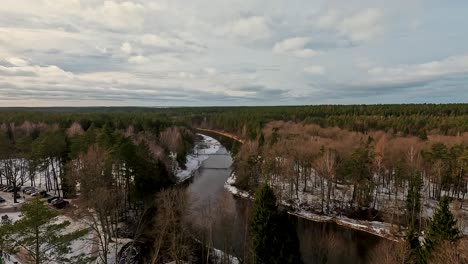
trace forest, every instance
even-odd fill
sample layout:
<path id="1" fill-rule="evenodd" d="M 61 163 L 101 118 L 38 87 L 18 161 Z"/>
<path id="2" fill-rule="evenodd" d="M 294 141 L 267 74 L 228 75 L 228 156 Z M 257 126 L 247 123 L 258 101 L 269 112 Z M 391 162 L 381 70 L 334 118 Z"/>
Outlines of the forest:
<path id="1" fill-rule="evenodd" d="M 400 242 L 383 244 L 375 248 L 374 256 L 386 252 L 387 263 L 439 263 L 450 258 L 453 263 L 467 263 L 466 236 L 468 232 L 468 214 L 466 200 L 468 188 L 468 104 L 411 104 L 407 105 L 328 105 L 306 106 L 147 108 L 132 107 L 86 108 L 0 108 L 0 196 L 12 196 L 0 206 L 0 215 L 5 215 L 0 226 L 0 259 L 16 258 L 21 263 L 302 263 L 294 227 L 288 219 L 288 213 L 332 217 L 365 223 L 377 223 L 384 228 L 381 235 Z M 251 206 L 244 253 L 233 256 L 234 251 L 223 248 L 224 252 L 213 248 L 206 233 L 201 234 L 187 216 L 190 209 L 190 198 L 186 190 L 187 183 L 178 176 L 188 163 L 188 156 L 194 154 L 200 140 L 198 128 L 230 134 L 243 142 L 234 154 L 232 186 L 246 193 L 254 200 Z M 76 248 L 88 246 L 93 248 L 85 254 Z"/>

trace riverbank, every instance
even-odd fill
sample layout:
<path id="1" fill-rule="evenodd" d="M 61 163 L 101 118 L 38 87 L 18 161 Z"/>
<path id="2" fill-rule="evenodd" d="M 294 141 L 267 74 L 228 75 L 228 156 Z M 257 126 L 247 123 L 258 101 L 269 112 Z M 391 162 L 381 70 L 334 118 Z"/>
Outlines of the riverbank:
<path id="1" fill-rule="evenodd" d="M 207 134 L 220 141 L 222 146 L 219 152 L 203 162 L 202 169 L 198 170 L 198 174 L 191 180 L 188 186 L 189 190 L 195 197 L 192 207 L 194 212 L 202 217 L 201 222 L 195 220 L 195 216 L 190 216 L 190 221 L 200 223 L 200 227 L 212 237 L 212 246 L 224 250 L 229 254 L 241 257 L 246 256 L 246 239 L 250 208 L 250 199 L 239 199 L 225 188 L 226 181 L 230 178 L 232 170 L 230 166 L 232 162 L 230 149 L 224 149 L 226 140 L 238 146 L 234 140 L 206 132 Z M 296 226 L 296 231 L 299 242 L 299 247 L 302 257 L 303 263 L 310 264 L 316 264 L 318 259 L 326 259 L 330 264 L 346 263 L 350 264 L 367 263 L 367 259 L 375 245 L 386 239 L 368 233 L 331 223 L 312 221 L 303 217 L 291 215 L 290 219 Z M 204 220 L 207 216 L 209 221 Z"/>
<path id="2" fill-rule="evenodd" d="M 368 221 L 352 219 L 344 216 L 334 215 L 323 215 L 308 211 L 300 208 L 297 204 L 293 204 L 281 201 L 282 205 L 288 208 L 288 213 L 295 216 L 317 222 L 333 222 L 341 226 L 345 226 L 349 228 L 362 231 L 394 241 L 402 241 L 404 237 L 404 231 L 397 232 L 392 230 L 398 229 L 398 227 L 389 223 L 374 221 Z M 227 180 L 224 187 L 227 191 L 238 197 L 253 200 L 253 195 L 246 191 L 240 189 L 234 186 L 236 179 L 236 175 L 233 173 Z"/>
<path id="3" fill-rule="evenodd" d="M 176 168 L 175 174 L 178 180 L 178 182 L 182 182 L 187 180 L 193 177 L 195 172 L 202 164 L 205 160 L 209 158 L 209 155 L 215 154 L 219 150 L 221 146 L 220 142 L 213 138 L 199 133 L 196 134 L 202 137 L 202 139 L 196 143 L 191 154 L 187 155 L 185 165 L 185 169 L 182 169 L 179 167 Z"/>
<path id="4" fill-rule="evenodd" d="M 230 133 L 222 131 L 212 130 L 213 129 L 196 128 L 198 130 L 213 133 L 224 136 L 225 137 L 230 138 L 234 140 L 238 141 L 238 142 L 243 144 L 244 142 L 244 140 Z"/>

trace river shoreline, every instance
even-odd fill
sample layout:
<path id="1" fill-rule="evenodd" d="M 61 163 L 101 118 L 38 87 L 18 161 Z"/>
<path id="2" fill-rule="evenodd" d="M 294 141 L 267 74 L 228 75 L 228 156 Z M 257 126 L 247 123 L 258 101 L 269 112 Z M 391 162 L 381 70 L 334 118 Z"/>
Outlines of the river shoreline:
<path id="1" fill-rule="evenodd" d="M 209 136 L 197 133 L 197 135 L 202 137 L 201 140 L 196 143 L 192 150 L 192 153 L 188 154 L 186 158 L 185 169 L 181 169 L 180 167 L 177 167 L 175 173 L 174 173 L 179 183 L 189 180 L 193 178 L 194 174 L 201 166 L 203 162 L 209 158 L 209 155 L 215 154 L 219 150 L 221 146 L 220 142 L 213 138 Z"/>
<path id="2" fill-rule="evenodd" d="M 336 215 L 323 215 L 308 211 L 299 209 L 296 209 L 294 205 L 282 201 L 282 205 L 289 209 L 288 213 L 304 219 L 316 222 L 329 222 L 352 229 L 361 231 L 393 241 L 398 242 L 404 240 L 404 232 L 400 232 L 396 233 L 390 231 L 398 227 L 389 223 L 372 221 L 357 220 L 342 216 Z M 253 198 L 251 194 L 234 186 L 235 182 L 235 174 L 234 171 L 224 184 L 224 188 L 233 195 L 241 198 L 253 200 Z M 211 132 L 237 141 L 243 143 L 239 138 L 231 134 L 214 130 L 208 129 L 196 128 L 201 131 Z"/>
<path id="3" fill-rule="evenodd" d="M 189 188 L 197 197 L 196 202 L 200 206 L 206 200 L 211 207 L 217 202 L 225 203 L 222 208 L 232 215 L 227 222 L 217 221 L 213 228 L 216 239 L 213 245 L 219 249 L 225 249 L 226 237 L 225 231 L 226 225 L 230 226 L 227 235 L 231 239 L 236 251 L 228 250 L 224 252 L 235 256 L 237 251 L 242 257 L 245 249 L 243 244 L 245 227 L 248 219 L 246 207 L 253 196 L 247 192 L 241 191 L 234 187 L 235 180 L 230 167 L 232 162 L 232 153 L 226 148 L 221 148 L 219 153 L 204 161 L 197 174 L 190 183 Z M 332 219 L 317 221 L 303 214 L 297 215 L 295 210 L 290 209 L 290 220 L 296 223 L 299 247 L 304 263 L 311 264 L 317 264 L 317 258 L 326 257 L 332 264 L 345 263 L 350 264 L 365 263 L 374 245 L 385 239 L 380 235 L 358 230 L 360 226 L 350 227 L 333 223 Z M 331 238 L 337 243 L 344 243 L 338 249 L 331 244 L 327 244 L 325 240 Z M 221 135 L 218 141 L 223 142 L 226 137 Z M 241 196 L 248 199 L 237 199 Z M 221 166 L 227 169 L 220 170 Z M 229 142 L 234 140 L 228 138 Z"/>
<path id="4" fill-rule="evenodd" d="M 321 215 L 316 213 L 298 209 L 295 209 L 294 205 L 284 202 L 280 203 L 287 208 L 289 214 L 315 222 L 331 222 L 341 226 L 344 226 L 348 228 L 365 232 L 393 241 L 399 242 L 404 240 L 404 232 L 394 233 L 390 230 L 396 226 L 389 223 L 372 221 L 357 220 L 342 216 L 331 215 Z M 232 173 L 225 183 L 224 188 L 233 195 L 240 198 L 253 200 L 253 196 L 249 193 L 234 186 L 236 178 L 235 173 Z"/>

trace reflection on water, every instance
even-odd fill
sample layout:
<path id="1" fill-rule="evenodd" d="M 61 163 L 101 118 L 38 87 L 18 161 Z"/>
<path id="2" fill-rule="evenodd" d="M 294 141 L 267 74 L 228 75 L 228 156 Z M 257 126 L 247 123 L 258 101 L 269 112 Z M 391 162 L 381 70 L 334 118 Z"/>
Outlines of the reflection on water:
<path id="1" fill-rule="evenodd" d="M 290 218 L 297 223 L 297 230 L 300 243 L 300 249 L 304 263 L 341 263 L 345 264 L 368 263 L 366 259 L 372 248 L 382 240 L 382 238 L 363 232 L 343 227 L 333 223 L 328 223 L 314 222 L 306 219 L 295 217 Z"/>
<path id="2" fill-rule="evenodd" d="M 225 148 L 221 147 L 215 155 L 211 155 L 208 159 L 204 161 L 201 167 L 189 187 L 189 190 L 196 198 L 193 205 L 195 207 L 205 206 L 210 203 L 218 201 L 221 195 L 225 192 L 224 185 L 231 172 L 232 159 Z"/>
<path id="3" fill-rule="evenodd" d="M 232 159 L 225 147 L 221 147 L 217 154 L 204 161 L 202 166 L 188 188 L 193 197 L 191 219 L 199 232 L 199 239 L 217 248 L 246 260 L 249 255 L 247 230 L 250 201 L 236 198 L 224 189 L 224 184 L 231 172 Z M 367 263 L 366 258 L 370 251 L 382 238 L 363 232 L 340 226 L 333 223 L 318 223 L 290 215 L 291 220 L 296 224 L 298 237 L 300 242 L 300 249 L 304 263 L 316 264 L 320 263 L 353 264 Z"/>

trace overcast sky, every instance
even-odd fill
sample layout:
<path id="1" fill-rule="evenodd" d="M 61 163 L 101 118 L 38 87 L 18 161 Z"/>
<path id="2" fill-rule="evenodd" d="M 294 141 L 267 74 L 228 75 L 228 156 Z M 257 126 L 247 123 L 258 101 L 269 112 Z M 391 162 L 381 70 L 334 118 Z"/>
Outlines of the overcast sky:
<path id="1" fill-rule="evenodd" d="M 108 1 L 86 0 L 2 0 L 0 7 L 0 106 L 118 106 L 123 105 L 146 106 L 258 105 L 390 103 L 421 103 L 468 102 L 468 0 L 439 1 L 435 0 L 350 1 L 276 0 L 168 0 Z"/>

